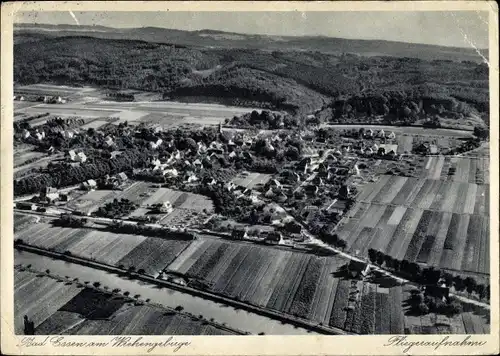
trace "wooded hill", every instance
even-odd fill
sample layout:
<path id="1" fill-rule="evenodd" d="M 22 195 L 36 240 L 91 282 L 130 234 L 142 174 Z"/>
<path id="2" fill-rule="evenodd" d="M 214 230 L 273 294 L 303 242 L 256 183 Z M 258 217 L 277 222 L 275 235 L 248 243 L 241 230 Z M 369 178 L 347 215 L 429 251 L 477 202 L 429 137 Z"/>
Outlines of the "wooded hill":
<path id="1" fill-rule="evenodd" d="M 240 105 L 249 105 L 288 111 L 292 113 L 310 113 L 335 101 L 377 95 L 394 96 L 398 93 L 413 100 L 421 93 L 438 99 L 455 100 L 481 112 L 488 110 L 488 66 L 469 61 L 458 62 L 438 60 L 429 61 L 416 58 L 379 56 L 365 57 L 352 54 L 329 54 L 316 51 L 283 51 L 190 47 L 133 40 L 102 39 L 82 36 L 58 37 L 25 34 L 16 34 L 17 42 L 14 47 L 14 77 L 17 84 L 52 83 L 72 85 L 92 85 L 122 89 L 135 89 L 163 93 L 165 97 L 179 99 L 192 97 Z"/>

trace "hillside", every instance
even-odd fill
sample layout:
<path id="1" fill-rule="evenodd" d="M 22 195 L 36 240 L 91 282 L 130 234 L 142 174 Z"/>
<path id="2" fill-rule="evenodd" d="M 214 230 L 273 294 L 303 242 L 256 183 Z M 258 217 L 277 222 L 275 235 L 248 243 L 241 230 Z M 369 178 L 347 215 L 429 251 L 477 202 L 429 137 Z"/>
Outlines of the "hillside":
<path id="1" fill-rule="evenodd" d="M 208 101 L 255 106 L 283 110 L 296 114 L 313 112 L 332 102 L 347 101 L 360 113 L 367 112 L 368 101 L 381 112 L 378 95 L 385 95 L 388 101 L 394 104 L 396 111 L 408 104 L 407 100 L 414 101 L 424 96 L 446 101 L 445 105 L 464 113 L 475 110 L 481 113 L 487 112 L 489 103 L 488 84 L 488 66 L 469 61 L 425 60 L 417 58 L 384 56 L 367 57 L 350 54 L 330 54 L 317 51 L 305 51 L 285 50 L 280 51 L 241 49 L 192 47 L 142 41 L 138 40 L 106 39 L 84 36 L 53 37 L 40 34 L 25 34 L 16 34 L 16 43 L 14 47 L 14 77 L 17 84 L 51 83 L 71 85 L 91 85 L 119 89 L 134 89 L 163 93 L 166 98 Z"/>
<path id="2" fill-rule="evenodd" d="M 313 37 L 274 36 L 241 34 L 210 30 L 188 31 L 150 27 L 126 29 L 119 29 L 100 26 L 52 25 L 40 24 L 16 24 L 14 30 L 15 34 L 42 34 L 53 37 L 60 37 L 80 35 L 108 39 L 124 39 L 200 47 L 223 48 L 235 48 L 279 50 L 319 51 L 325 53 L 339 54 L 344 53 L 353 53 L 368 56 L 381 56 L 410 57 L 428 60 L 449 60 L 460 61 L 465 60 L 477 62 L 481 62 L 481 58 L 473 49 L 467 48 L 448 47 L 377 40 L 357 40 L 317 36 Z M 488 50 L 481 50 L 484 56 L 488 56 Z"/>

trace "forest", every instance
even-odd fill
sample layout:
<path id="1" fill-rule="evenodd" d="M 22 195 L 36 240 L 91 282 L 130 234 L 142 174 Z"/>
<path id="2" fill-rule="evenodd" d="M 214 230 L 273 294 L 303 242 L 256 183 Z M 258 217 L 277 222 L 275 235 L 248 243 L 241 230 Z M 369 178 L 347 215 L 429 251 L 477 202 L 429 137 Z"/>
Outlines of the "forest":
<path id="1" fill-rule="evenodd" d="M 479 112 L 486 120 L 489 107 L 488 80 L 488 66 L 469 61 L 426 60 L 415 58 L 380 56 L 365 57 L 354 54 L 322 53 L 318 51 L 270 50 L 259 49 L 253 50 L 224 48 L 190 47 L 132 40 L 101 39 L 81 36 L 51 38 L 37 35 L 36 40 L 28 41 L 30 34 L 23 34 L 23 40 L 14 45 L 14 76 L 16 84 L 51 83 L 73 85 L 93 85 L 113 89 L 133 89 L 162 93 L 165 98 L 188 99 L 193 97 L 239 105 L 253 105 L 264 108 L 286 111 L 292 114 L 310 113 L 326 107 L 338 108 L 348 103 L 354 113 L 384 113 L 384 103 L 388 106 L 389 112 L 395 115 L 410 115 L 406 109 L 414 110 L 413 102 L 421 109 L 432 111 L 431 105 L 443 105 L 447 111 L 466 114 L 473 110 Z"/>

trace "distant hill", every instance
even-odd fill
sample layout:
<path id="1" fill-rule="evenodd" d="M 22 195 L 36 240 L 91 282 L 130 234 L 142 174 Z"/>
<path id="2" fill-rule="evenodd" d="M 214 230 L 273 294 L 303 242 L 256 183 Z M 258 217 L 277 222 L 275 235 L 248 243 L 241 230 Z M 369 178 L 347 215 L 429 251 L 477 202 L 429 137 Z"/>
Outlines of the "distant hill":
<path id="1" fill-rule="evenodd" d="M 473 49 L 377 40 L 357 40 L 316 36 L 303 37 L 241 34 L 212 30 L 186 31 L 153 27 L 122 29 L 99 26 L 58 25 L 40 24 L 21 24 L 14 25 L 15 42 L 20 43 L 26 40 L 33 41 L 33 35 L 45 37 L 87 36 L 106 39 L 138 40 L 157 43 L 163 43 L 188 46 L 200 48 L 238 48 L 268 50 L 279 50 L 316 51 L 333 54 L 352 53 L 367 56 L 388 56 L 417 58 L 427 60 L 444 60 L 481 62 L 481 58 Z M 488 50 L 481 50 L 484 56 L 488 56 Z"/>

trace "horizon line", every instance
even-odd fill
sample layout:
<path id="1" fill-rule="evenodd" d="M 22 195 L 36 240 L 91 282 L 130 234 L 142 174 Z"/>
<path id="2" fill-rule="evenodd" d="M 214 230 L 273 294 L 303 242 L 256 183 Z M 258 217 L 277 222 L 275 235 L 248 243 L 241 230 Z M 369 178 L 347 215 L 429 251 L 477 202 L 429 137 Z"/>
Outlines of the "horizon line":
<path id="1" fill-rule="evenodd" d="M 454 49 L 474 50 L 474 48 L 466 47 L 450 46 L 417 42 L 411 42 L 399 40 L 371 39 L 337 37 L 318 34 L 314 35 L 283 35 L 263 33 L 249 33 L 225 31 L 217 29 L 211 29 L 207 28 L 196 30 L 189 30 L 172 28 L 153 26 L 131 27 L 118 27 L 94 24 L 90 25 L 79 25 L 72 23 L 62 23 L 58 24 L 42 23 L 31 23 L 23 22 L 17 23 L 13 22 L 13 27 L 21 25 L 34 26 L 40 25 L 59 26 L 69 26 L 77 28 L 80 27 L 99 27 L 117 30 L 129 30 L 149 28 L 178 31 L 192 33 L 207 31 L 211 31 L 229 34 L 233 34 L 249 36 L 263 36 L 272 37 L 295 38 L 319 38 L 338 39 L 358 41 L 378 41 L 411 44 L 435 47 L 440 47 Z M 481 51 L 489 51 L 489 47 L 477 49 Z"/>

